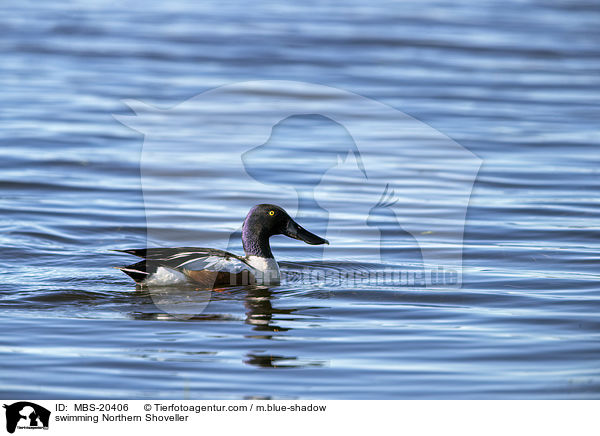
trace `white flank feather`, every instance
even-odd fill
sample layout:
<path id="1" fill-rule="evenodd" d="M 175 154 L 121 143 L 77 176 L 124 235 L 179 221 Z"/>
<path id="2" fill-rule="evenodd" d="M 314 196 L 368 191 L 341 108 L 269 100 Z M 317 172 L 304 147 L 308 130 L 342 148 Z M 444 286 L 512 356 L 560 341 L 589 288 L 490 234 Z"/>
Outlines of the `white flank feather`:
<path id="1" fill-rule="evenodd" d="M 178 271 L 168 268 L 160 266 L 155 273 L 142 282 L 146 285 L 159 286 L 166 286 L 187 283 L 189 283 L 185 275 Z"/>

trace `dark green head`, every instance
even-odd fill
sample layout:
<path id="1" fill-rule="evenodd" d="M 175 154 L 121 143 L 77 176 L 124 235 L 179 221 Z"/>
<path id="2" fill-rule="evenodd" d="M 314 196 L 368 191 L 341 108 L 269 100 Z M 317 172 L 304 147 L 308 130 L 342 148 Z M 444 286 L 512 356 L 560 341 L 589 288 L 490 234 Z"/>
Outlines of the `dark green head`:
<path id="1" fill-rule="evenodd" d="M 260 204 L 252 208 L 246 217 L 242 230 L 242 241 L 246 255 L 251 255 L 269 258 L 273 257 L 270 249 L 269 238 L 274 235 L 282 234 L 295 239 L 301 240 L 308 244 L 312 245 L 329 244 L 328 241 L 308 231 L 295 222 L 284 209 L 278 206 L 270 204 Z"/>

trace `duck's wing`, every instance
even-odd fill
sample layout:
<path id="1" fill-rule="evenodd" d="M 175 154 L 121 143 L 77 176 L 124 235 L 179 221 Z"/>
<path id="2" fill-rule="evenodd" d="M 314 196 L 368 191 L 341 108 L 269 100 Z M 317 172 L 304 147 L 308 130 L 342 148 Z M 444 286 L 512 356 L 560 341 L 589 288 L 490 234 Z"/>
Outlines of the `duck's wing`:
<path id="1" fill-rule="evenodd" d="M 117 251 L 134 255 L 145 259 L 135 264 L 129 265 L 120 269 L 139 283 L 152 278 L 154 274 L 161 273 L 160 267 L 166 268 L 170 274 L 179 272 L 189 279 L 198 282 L 214 281 L 217 277 L 225 279 L 232 275 L 251 274 L 254 269 L 247 263 L 245 259 L 232 253 L 216 249 L 192 247 L 181 247 L 177 248 L 162 248 L 119 250 Z M 158 280 L 158 276 L 153 277 Z"/>
<path id="2" fill-rule="evenodd" d="M 215 271 L 219 271 L 238 272 L 251 267 L 244 258 L 235 254 L 222 250 L 208 248 L 190 247 L 179 247 L 177 248 L 161 248 L 118 250 L 117 251 L 134 255 L 144 259 L 154 261 L 171 268 L 184 268 L 194 270 L 198 270 L 207 269 Z"/>

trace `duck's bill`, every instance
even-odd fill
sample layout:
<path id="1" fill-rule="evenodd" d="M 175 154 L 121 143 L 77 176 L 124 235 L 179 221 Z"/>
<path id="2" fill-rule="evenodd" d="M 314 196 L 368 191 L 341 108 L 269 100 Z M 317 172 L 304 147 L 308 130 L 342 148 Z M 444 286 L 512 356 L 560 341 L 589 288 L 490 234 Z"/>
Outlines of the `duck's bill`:
<path id="1" fill-rule="evenodd" d="M 316 235 L 308 231 L 299 225 L 294 221 L 290 219 L 285 230 L 283 234 L 289 237 L 303 241 L 308 244 L 312 245 L 329 244 L 327 240 Z"/>

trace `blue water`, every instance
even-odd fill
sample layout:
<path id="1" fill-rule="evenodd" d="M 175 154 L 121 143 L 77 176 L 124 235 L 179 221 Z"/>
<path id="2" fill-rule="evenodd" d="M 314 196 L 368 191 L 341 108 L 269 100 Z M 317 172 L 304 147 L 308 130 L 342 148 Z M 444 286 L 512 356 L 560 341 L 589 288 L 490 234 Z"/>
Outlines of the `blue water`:
<path id="1" fill-rule="evenodd" d="M 200 399 L 283 398 L 369 399 L 474 398 L 600 398 L 600 298 L 598 256 L 600 245 L 600 26 L 600 6 L 587 1 L 467 1 L 303 3 L 181 2 L 174 3 L 125 1 L 85 2 L 3 2 L 0 6 L 0 320 L 0 395 L 4 398 L 180 398 Z M 416 273 L 426 267 L 428 249 L 444 268 L 460 268 L 460 283 L 410 286 L 287 280 L 281 286 L 237 288 L 212 293 L 208 307 L 181 318 L 158 308 L 151 290 L 137 290 L 129 278 L 113 267 L 135 261 L 110 249 L 194 245 L 241 251 L 239 228 L 249 207 L 261 201 L 282 204 L 308 229 L 332 240 L 325 250 L 281 237 L 273 238 L 273 250 L 286 274 L 315 270 L 342 272 L 383 270 L 390 265 Z M 270 138 L 261 125 L 270 119 L 261 104 L 292 98 L 299 114 L 318 113 L 322 101 L 353 120 L 353 140 L 363 137 L 370 147 L 361 149 L 368 183 L 351 156 L 320 178 L 351 140 L 341 131 L 312 116 L 292 119 Z M 336 98 L 334 88 L 383 103 L 430 130 L 427 138 L 407 129 L 400 143 L 390 136 L 381 121 Z M 204 107 L 201 99 L 170 116 L 143 121 L 158 137 L 125 126 L 121 117 L 132 116 L 132 99 L 166 110 L 217 86 L 253 82 Z M 434 131 L 447 136 L 482 161 L 478 172 L 431 139 Z M 314 84 L 330 89 L 320 94 L 300 85 L 274 90 L 256 83 L 265 79 Z M 377 203 L 387 182 L 394 187 L 394 214 Z M 466 218 L 454 215 L 467 193 Z M 215 134 L 225 119 L 229 130 Z M 198 155 L 181 152 L 197 145 Z"/>

